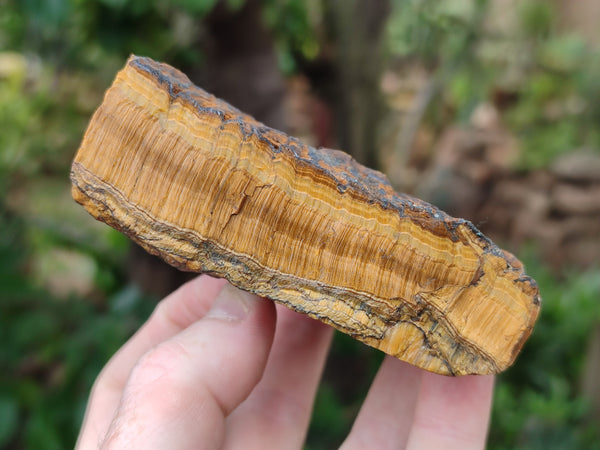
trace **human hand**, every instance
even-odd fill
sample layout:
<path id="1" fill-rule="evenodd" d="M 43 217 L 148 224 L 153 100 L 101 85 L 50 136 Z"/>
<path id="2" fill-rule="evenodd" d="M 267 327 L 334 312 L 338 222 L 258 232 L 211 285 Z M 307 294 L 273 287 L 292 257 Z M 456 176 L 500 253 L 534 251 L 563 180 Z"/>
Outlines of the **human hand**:
<path id="1" fill-rule="evenodd" d="M 236 289 L 224 281 L 202 275 L 186 284 L 162 301 L 144 326 L 114 355 L 95 382 L 77 444 L 78 448 L 208 449 L 217 448 L 240 449 L 302 449 L 311 414 L 314 398 L 331 340 L 332 328 L 251 294 Z M 475 449 L 484 447 L 490 411 L 493 383 L 493 376 L 469 376 L 450 378 L 425 372 L 394 358 L 386 357 L 373 383 L 349 435 L 342 445 L 343 449 L 387 448 L 432 449 Z"/>

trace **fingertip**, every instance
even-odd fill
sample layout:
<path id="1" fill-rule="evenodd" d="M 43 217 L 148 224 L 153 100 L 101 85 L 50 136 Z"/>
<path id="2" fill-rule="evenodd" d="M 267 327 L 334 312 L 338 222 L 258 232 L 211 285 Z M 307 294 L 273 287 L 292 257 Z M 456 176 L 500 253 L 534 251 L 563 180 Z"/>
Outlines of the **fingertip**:
<path id="1" fill-rule="evenodd" d="M 207 312 L 211 307 L 215 299 L 227 283 L 226 279 L 216 278 L 205 274 L 201 274 L 184 284 L 160 302 L 155 311 L 155 315 L 166 319 L 170 322 L 176 325 L 177 329 L 184 329 L 192 323 L 204 317 Z"/>
<path id="2" fill-rule="evenodd" d="M 239 289 L 230 284 L 226 284 L 221 290 L 215 299 L 210 310 L 206 313 L 206 318 L 217 319 L 236 322 L 246 319 L 247 316 L 255 311 L 259 311 L 262 309 L 261 302 L 267 301 L 251 293 Z"/>

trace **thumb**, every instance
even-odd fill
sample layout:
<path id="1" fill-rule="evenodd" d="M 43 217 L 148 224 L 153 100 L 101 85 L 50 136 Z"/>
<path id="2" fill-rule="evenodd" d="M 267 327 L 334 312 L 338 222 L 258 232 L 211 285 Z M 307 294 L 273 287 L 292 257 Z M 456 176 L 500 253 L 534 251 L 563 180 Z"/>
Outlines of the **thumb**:
<path id="1" fill-rule="evenodd" d="M 275 328 L 275 310 L 272 302 L 240 290 L 227 284 L 218 295 L 211 309 L 204 318 L 155 347 L 143 356 L 134 367 L 125 387 L 122 399 L 103 446 L 113 448 L 219 448 L 223 440 L 226 416 L 246 398 L 261 378 L 268 356 Z"/>

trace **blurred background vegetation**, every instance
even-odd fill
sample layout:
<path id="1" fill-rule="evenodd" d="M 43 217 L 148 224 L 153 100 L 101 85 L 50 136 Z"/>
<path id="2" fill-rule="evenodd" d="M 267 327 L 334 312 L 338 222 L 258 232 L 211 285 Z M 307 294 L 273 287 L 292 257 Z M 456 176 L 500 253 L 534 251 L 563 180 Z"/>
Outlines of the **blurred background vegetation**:
<path id="1" fill-rule="evenodd" d="M 153 57 L 183 69 L 194 81 L 270 125 L 287 130 L 314 145 L 341 147 L 359 160 L 384 171 L 399 189 L 421 195 L 455 214 L 467 217 L 500 243 L 519 255 L 539 283 L 544 300 L 541 319 L 515 365 L 498 378 L 489 441 L 491 449 L 600 449 L 600 118 L 600 5 L 593 0 L 231 0 L 5 0 L 0 2 L 0 375 L 0 448 L 68 448 L 74 444 L 90 386 L 101 367 L 149 314 L 157 300 L 186 278 L 132 247 L 120 234 L 94 221 L 70 199 L 68 169 L 89 118 L 115 74 L 131 53 Z M 306 449 L 335 449 L 348 431 L 382 357 L 379 353 L 338 334 L 318 396 Z"/>

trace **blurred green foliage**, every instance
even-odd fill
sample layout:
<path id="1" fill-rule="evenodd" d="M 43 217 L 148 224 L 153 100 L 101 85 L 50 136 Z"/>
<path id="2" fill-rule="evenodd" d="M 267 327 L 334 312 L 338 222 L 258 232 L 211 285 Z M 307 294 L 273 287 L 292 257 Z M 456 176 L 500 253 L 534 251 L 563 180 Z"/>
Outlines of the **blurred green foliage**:
<path id="1" fill-rule="evenodd" d="M 52 0 L 7 0 L 0 11 L 0 289 L 0 448 L 66 448 L 74 443 L 91 384 L 106 361 L 148 315 L 156 299 L 147 298 L 125 281 L 127 243 L 120 234 L 94 223 L 69 200 L 68 166 L 93 109 L 100 103 L 104 90 L 129 53 L 139 53 L 177 64 L 202 64 L 203 56 L 198 43 L 203 17 L 215 7 L 216 0 Z M 600 148 L 600 56 L 578 36 L 558 33 L 555 12 L 548 1 L 525 0 L 518 11 L 518 34 L 510 36 L 487 35 L 483 25 L 491 1 L 395 0 L 388 38 L 390 53 L 431 69 L 439 81 L 441 94 L 431 107 L 431 121 L 467 121 L 475 106 L 500 90 L 515 94 L 516 100 L 501 111 L 510 129 L 520 137 L 526 149 L 521 163 L 524 168 L 543 167 L 557 155 L 576 147 Z M 528 270 L 539 282 L 544 301 L 541 318 L 516 365 L 498 378 L 489 445 L 490 449 L 520 448 L 599 449 L 600 431 L 588 418 L 589 406 L 577 388 L 585 362 L 584 353 L 591 330 L 600 322 L 600 268 L 558 277 L 530 257 Z M 351 388 L 330 375 L 319 390 L 307 447 L 313 450 L 336 447 L 345 437 L 382 355 L 338 334 L 335 341 L 331 365 L 347 367 L 354 384 Z M 294 53 L 310 59 L 321 51 L 317 29 L 322 3 L 317 0 L 264 0 L 264 18 L 275 34 L 284 70 L 294 71 Z M 59 276 L 73 290 L 57 291 L 51 281 Z M 227 7 L 235 10 L 243 6 L 244 0 L 227 0 Z M 82 278 L 92 289 L 85 290 L 72 283 Z M 58 272 L 58 256 L 65 259 L 66 271 Z M 449 117 L 438 112 L 448 108 L 454 113 Z"/>
<path id="2" fill-rule="evenodd" d="M 293 55 L 296 53 L 309 60 L 316 57 L 319 51 L 319 40 L 315 32 L 322 13 L 321 0 L 263 0 L 263 15 L 265 22 L 272 31 L 275 38 L 280 59 L 281 70 L 285 73 L 291 74 L 296 68 L 296 63 Z"/>
<path id="3" fill-rule="evenodd" d="M 500 105 L 500 111 L 508 127 L 519 139 L 523 148 L 520 166 L 525 169 L 546 167 L 558 154 L 584 147 L 600 151 L 600 48 L 587 43 L 580 35 L 561 31 L 553 3 L 542 0 L 524 0 L 516 3 L 515 19 L 510 27 L 500 28 L 494 26 L 493 2 L 489 0 L 396 0 L 389 28 L 390 52 L 416 64 L 424 65 L 432 71 L 441 91 L 429 108 L 432 121 L 448 122 L 448 116 L 439 112 L 450 110 L 454 112 L 450 120 L 468 121 L 476 107 L 483 102 L 492 102 L 497 94 L 513 97 L 509 105 Z"/>
<path id="4" fill-rule="evenodd" d="M 28 258 L 24 223 L 17 218 L 4 217 L 0 248 L 0 338 L 3 343 L 0 355 L 0 448 L 59 449 L 73 447 L 91 385 L 102 367 L 110 357 L 139 326 L 148 314 L 154 302 L 140 294 L 135 287 L 125 285 L 106 293 L 106 298 L 100 303 L 70 295 L 65 298 L 58 298 L 31 281 L 26 267 Z"/>

